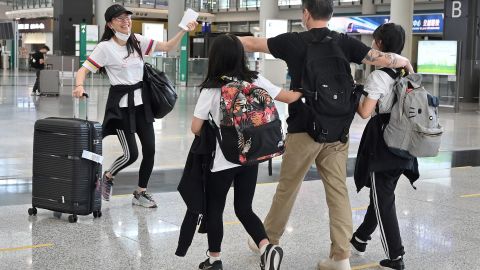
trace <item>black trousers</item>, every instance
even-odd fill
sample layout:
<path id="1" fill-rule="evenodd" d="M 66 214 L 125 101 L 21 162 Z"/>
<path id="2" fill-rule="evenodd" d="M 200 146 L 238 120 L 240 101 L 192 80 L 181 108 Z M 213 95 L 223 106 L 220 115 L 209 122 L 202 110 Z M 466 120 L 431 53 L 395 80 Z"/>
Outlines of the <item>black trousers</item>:
<path id="1" fill-rule="evenodd" d="M 370 192 L 370 204 L 368 208 L 362 224 L 360 225 L 355 234 L 359 239 L 366 242 L 375 230 L 378 223 L 380 229 L 382 246 L 383 246 L 385 253 L 389 259 L 393 260 L 405 254 L 400 234 L 395 204 L 395 190 L 399 179 L 403 172 L 403 170 L 391 170 L 389 171 L 374 172 L 372 175 L 372 180 Z"/>
<path id="2" fill-rule="evenodd" d="M 153 127 L 153 123 L 147 123 L 145 118 L 144 105 L 136 106 L 135 113 L 136 133 L 140 140 L 142 147 L 142 154 L 143 158 L 139 170 L 139 175 L 138 186 L 146 189 L 154 166 L 155 148 L 155 136 Z M 136 161 L 139 154 L 135 134 L 129 132 L 128 115 L 128 110 L 122 108 L 123 119 L 124 119 L 123 129 L 117 129 L 117 135 L 123 150 L 123 155 L 116 159 L 108 171 L 114 176 L 123 169 Z"/>
<path id="3" fill-rule="evenodd" d="M 207 231 L 209 250 L 211 252 L 221 252 L 221 244 L 223 237 L 223 214 L 225 206 L 227 194 L 233 182 L 234 190 L 234 207 L 236 215 L 248 233 L 253 239 L 257 245 L 264 239 L 268 238 L 262 222 L 252 210 L 252 202 L 254 195 L 256 186 L 258 171 L 258 165 L 242 166 L 212 173 L 210 178 L 207 181 L 206 189 L 207 197 Z"/>
<path id="4" fill-rule="evenodd" d="M 36 68 L 36 79 L 33 87 L 32 92 L 35 92 L 39 90 L 39 83 L 40 71 L 43 69 Z"/>

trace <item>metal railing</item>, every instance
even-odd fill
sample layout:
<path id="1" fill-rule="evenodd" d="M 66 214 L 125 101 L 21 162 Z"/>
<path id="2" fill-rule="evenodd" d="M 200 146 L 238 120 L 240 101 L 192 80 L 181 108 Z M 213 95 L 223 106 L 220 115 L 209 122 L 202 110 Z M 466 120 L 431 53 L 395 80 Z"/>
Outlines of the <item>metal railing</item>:
<path id="1" fill-rule="evenodd" d="M 260 7 L 261 0 L 186 0 L 186 6 L 194 9 L 199 10 L 210 12 L 218 12 L 234 10 L 242 10 L 259 9 Z M 363 0 L 335 0 L 334 4 L 338 6 L 355 5 L 361 5 Z M 300 6 L 302 1 L 300 0 L 278 0 L 278 7 L 293 6 Z"/>
<path id="2" fill-rule="evenodd" d="M 171 81 L 175 84 L 177 83 L 178 75 L 178 60 L 180 59 L 173 57 L 144 57 L 144 62 L 149 63 L 153 66 L 159 70 L 164 72 Z"/>
<path id="3" fill-rule="evenodd" d="M 370 1 L 368 0 L 334 0 L 334 5 L 338 6 L 355 5 L 361 5 L 362 3 L 362 1 Z M 279 0 L 278 2 L 278 6 L 300 6 L 302 1 L 300 0 Z"/>
<path id="4" fill-rule="evenodd" d="M 6 0 L 7 5 L 12 6 L 14 10 L 30 9 L 41 8 L 53 7 L 53 4 L 54 0 Z"/>
<path id="5" fill-rule="evenodd" d="M 259 10 L 261 0 L 186 0 L 186 6 L 194 9 L 209 12 L 218 12 L 228 10 Z"/>
<path id="6" fill-rule="evenodd" d="M 444 2 L 444 0 L 414 0 L 415 3 L 436 3 L 434 2 L 440 3 Z M 391 2 L 391 0 L 373 0 L 375 5 L 376 4 L 380 5 L 383 4 L 390 4 Z"/>
<path id="7" fill-rule="evenodd" d="M 114 3 L 117 3 L 125 6 L 132 7 L 153 8 L 164 8 L 168 7 L 168 0 L 113 0 Z M 180 1 L 178 0 L 171 0 L 174 1 Z"/>

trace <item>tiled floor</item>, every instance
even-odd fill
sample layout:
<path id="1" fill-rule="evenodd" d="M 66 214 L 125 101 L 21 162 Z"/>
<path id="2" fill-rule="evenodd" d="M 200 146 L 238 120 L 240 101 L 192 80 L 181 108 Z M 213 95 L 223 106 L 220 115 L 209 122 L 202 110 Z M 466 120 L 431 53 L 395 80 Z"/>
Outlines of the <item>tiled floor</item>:
<path id="1" fill-rule="evenodd" d="M 0 248 L 0 260 L 5 269 L 194 269 L 203 260 L 207 244 L 205 235 L 197 234 L 186 258 L 179 258 L 174 255 L 185 207 L 177 192 L 167 192 L 154 195 L 160 207 L 156 209 L 145 209 L 131 206 L 130 196 L 117 196 L 103 206 L 103 217 L 94 220 L 91 216 L 80 217 L 78 224 L 69 224 L 64 215 L 60 220 L 53 217 L 52 212 L 40 209 L 36 217 L 27 217 L 28 204 L 0 207 Z M 418 191 L 413 190 L 406 180 L 400 181 L 397 193 L 397 211 L 406 253 L 405 259 L 408 269 L 430 270 L 445 269 L 480 269 L 480 252 L 478 244 L 480 240 L 480 194 L 465 196 L 480 191 L 478 182 L 479 168 L 456 168 L 424 176 L 417 184 Z M 315 269 L 316 262 L 327 255 L 329 246 L 328 215 L 322 181 L 307 181 L 303 185 L 284 237 L 281 242 L 285 252 L 283 269 Z M 225 269 L 258 269 L 258 257 L 249 251 L 246 244 L 246 233 L 235 217 L 230 193 L 224 216 L 225 232 L 223 244 L 223 259 Z M 376 269 L 376 266 L 362 268 L 376 263 L 384 257 L 378 234 L 376 231 L 364 257 L 352 257 L 351 263 L 354 269 Z M 348 178 L 353 216 L 355 227 L 361 222 L 368 202 L 367 189 L 355 195 L 353 181 Z M 253 208 L 262 219 L 268 210 L 276 183 L 258 185 Z"/>
<path id="2" fill-rule="evenodd" d="M 155 169 L 150 186 L 160 207 L 156 209 L 142 209 L 131 206 L 130 192 L 135 185 L 135 173 L 140 163 L 133 164 L 119 179 L 114 188 L 115 196 L 112 201 L 103 204 L 103 217 L 94 220 L 91 216 L 80 217 L 78 224 L 69 224 L 65 215 L 59 221 L 48 210 L 39 210 L 37 217 L 28 217 L 27 212 L 31 189 L 31 165 L 33 125 L 36 119 L 51 116 L 69 117 L 72 113 L 71 86 L 65 85 L 59 97 L 29 97 L 34 78 L 32 73 L 12 74 L 0 72 L 0 208 L 0 269 L 197 269 L 198 263 L 203 260 L 207 245 L 206 236 L 197 234 L 187 256 L 181 259 L 174 255 L 185 207 L 175 188 L 193 136 L 189 132 L 190 120 L 198 91 L 192 87 L 180 89 L 176 109 L 166 118 L 155 123 L 156 151 Z M 436 158 L 420 160 L 421 178 L 416 185 L 418 189 L 414 191 L 407 181 L 400 181 L 397 193 L 397 212 L 406 252 L 405 261 L 408 269 L 456 269 L 480 269 L 480 171 L 479 164 L 480 134 L 480 118 L 474 105 L 472 109 L 456 114 L 442 109 L 441 121 L 445 129 L 440 155 Z M 283 269 L 315 269 L 316 263 L 327 255 L 329 245 L 328 216 L 322 184 L 312 171 L 303 185 L 285 235 L 281 243 L 285 251 Z M 224 217 L 225 235 L 222 248 L 225 269 L 258 269 L 258 257 L 250 252 L 246 245 L 246 233 L 234 215 L 231 196 L 229 198 Z M 253 208 L 262 219 L 267 214 L 276 185 L 275 181 L 280 159 L 274 163 L 274 176 L 269 177 L 262 166 Z M 87 88 L 91 95 L 89 106 L 91 119 L 101 120 L 108 87 L 105 82 L 96 77 L 94 86 Z M 376 263 L 385 257 L 376 232 L 364 258 L 352 257 L 351 263 L 354 269 L 377 269 Z M 368 202 L 368 190 L 356 194 L 352 178 L 348 179 L 355 228 L 361 222 Z M 104 151 L 107 165 L 121 153 L 121 148 L 113 136 L 105 139 Z M 365 120 L 355 119 L 352 129 L 350 156 L 354 159 Z M 71 78 L 67 78 L 64 84 L 71 83 Z M 279 106 L 284 112 L 285 106 Z"/>

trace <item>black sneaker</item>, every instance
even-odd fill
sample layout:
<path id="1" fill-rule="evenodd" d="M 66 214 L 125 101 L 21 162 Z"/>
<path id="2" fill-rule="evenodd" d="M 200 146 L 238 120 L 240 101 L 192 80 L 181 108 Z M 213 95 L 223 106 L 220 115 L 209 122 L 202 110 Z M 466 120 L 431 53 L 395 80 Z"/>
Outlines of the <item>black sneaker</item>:
<path id="1" fill-rule="evenodd" d="M 199 268 L 199 270 L 207 270 L 205 269 L 212 270 L 223 270 L 223 266 L 221 260 L 219 260 L 215 261 L 212 265 L 210 262 L 208 257 L 204 262 L 200 263 Z"/>
<path id="2" fill-rule="evenodd" d="M 367 243 L 363 243 L 358 241 L 356 237 L 356 234 L 354 233 L 350 242 L 352 246 L 352 253 L 357 254 L 355 255 L 363 256 L 366 250 Z M 370 236 L 368 240 L 367 238 L 367 241 L 371 239 Z"/>
<path id="3" fill-rule="evenodd" d="M 405 268 L 403 258 L 402 258 L 395 260 L 391 260 L 387 259 L 380 261 L 380 265 L 385 268 L 389 269 L 400 270 L 404 270 Z"/>
<path id="4" fill-rule="evenodd" d="M 261 259 L 260 265 L 261 269 L 264 270 L 279 270 L 282 260 L 283 256 L 283 252 L 282 248 L 276 245 L 270 244 L 268 244 L 264 252 L 261 256 L 260 261 Z"/>

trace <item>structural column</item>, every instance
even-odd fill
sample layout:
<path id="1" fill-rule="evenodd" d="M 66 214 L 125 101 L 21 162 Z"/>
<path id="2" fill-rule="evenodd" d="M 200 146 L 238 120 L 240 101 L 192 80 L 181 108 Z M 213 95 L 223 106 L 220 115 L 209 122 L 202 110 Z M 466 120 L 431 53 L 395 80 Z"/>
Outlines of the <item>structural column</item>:
<path id="1" fill-rule="evenodd" d="M 181 30 L 178 25 L 180 22 L 183 16 L 185 8 L 185 1 L 183 0 L 171 0 L 169 1 L 168 2 L 168 31 L 167 35 L 169 40 L 172 38 Z M 179 56 L 179 53 L 178 48 L 174 48 L 172 51 L 168 52 L 168 56 L 171 57 L 175 57 Z"/>
<path id="2" fill-rule="evenodd" d="M 99 29 L 99 41 L 101 37 L 102 37 L 106 23 L 105 20 L 104 15 L 107 9 L 113 4 L 113 0 L 95 0 L 95 16 L 96 24 L 98 25 Z"/>
<path id="3" fill-rule="evenodd" d="M 266 23 L 265 25 L 266 20 L 278 18 L 279 9 L 278 6 L 278 0 L 264 0 L 260 1 L 260 6 L 259 19 L 262 36 L 265 37 L 266 35 Z"/>
<path id="4" fill-rule="evenodd" d="M 376 9 L 374 4 L 373 1 L 363 1 L 362 6 L 362 15 L 375 15 L 376 13 Z M 361 41 L 365 44 L 370 46 L 372 42 L 373 39 L 371 35 L 362 35 L 361 37 Z"/>
<path id="5" fill-rule="evenodd" d="M 277 85 L 284 85 L 286 82 L 287 66 L 283 60 L 275 59 L 266 59 L 265 54 L 261 53 L 260 56 L 259 71 L 268 79 L 273 83 Z M 272 19 L 277 19 L 279 16 L 278 0 L 261 0 L 260 2 L 259 23 L 260 21 L 261 33 L 262 37 L 266 37 L 266 21 Z M 287 32 L 287 29 L 284 30 Z"/>
<path id="6" fill-rule="evenodd" d="M 405 45 L 402 55 L 403 55 L 411 60 L 412 54 L 412 50 L 413 18 L 414 4 L 414 0 L 391 0 L 391 11 L 390 18 L 391 22 L 401 25 L 404 28 L 406 36 Z"/>
<path id="7" fill-rule="evenodd" d="M 459 85 L 459 96 L 463 98 L 462 102 L 473 102 L 479 96 L 480 64 L 480 37 L 478 33 L 478 16 L 480 13 L 480 5 L 477 0 L 445 0 L 445 13 L 444 40 L 454 40 L 461 41 L 461 50 L 462 48 L 460 63 L 456 63 L 460 66 L 460 74 L 457 74 L 457 82 Z"/>
<path id="8" fill-rule="evenodd" d="M 368 1 L 362 1 L 362 15 L 375 15 L 376 13 L 376 9 L 374 4 L 373 1 L 366 0 Z M 362 35 L 361 36 L 361 41 L 365 44 L 369 46 L 371 46 L 373 38 L 373 36 L 368 34 L 364 34 Z M 364 76 L 363 80 L 364 79 L 370 74 L 373 68 L 373 67 L 369 65 L 365 65 Z"/>

